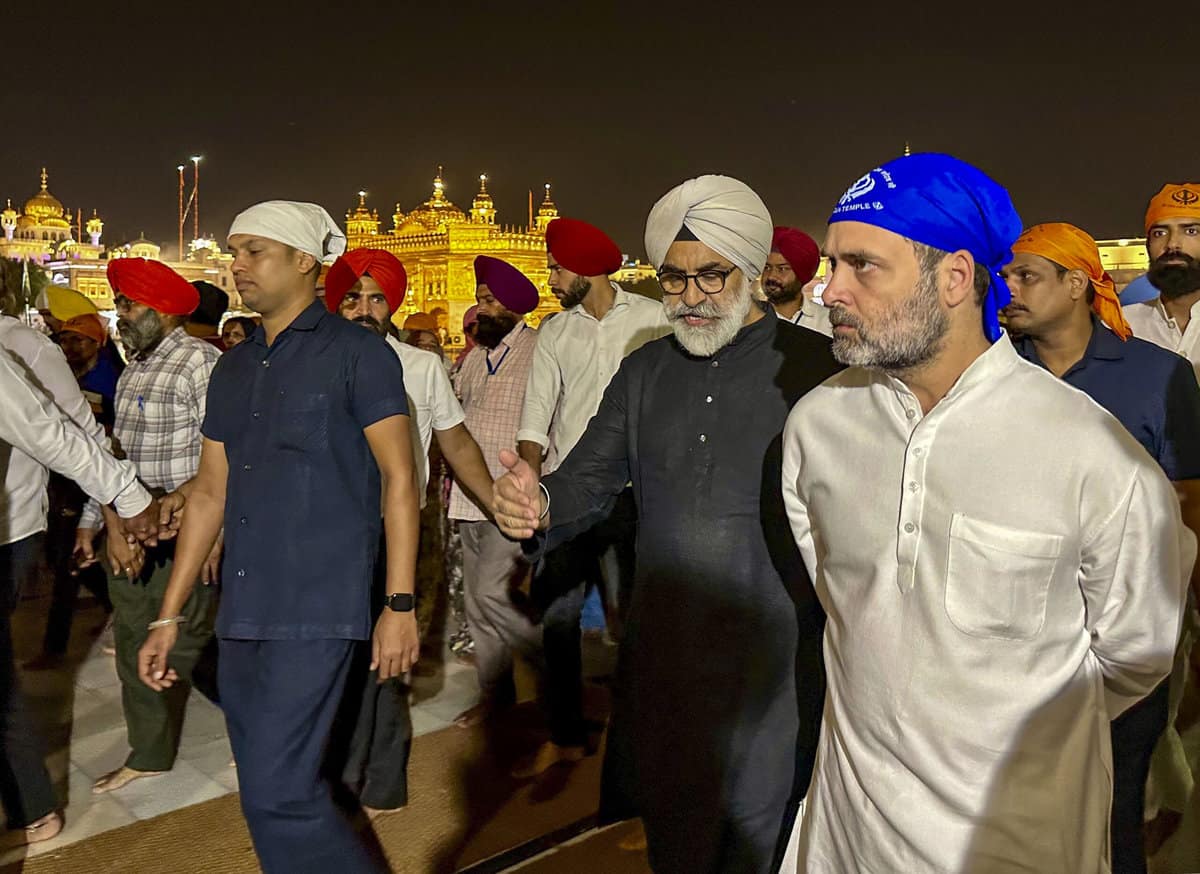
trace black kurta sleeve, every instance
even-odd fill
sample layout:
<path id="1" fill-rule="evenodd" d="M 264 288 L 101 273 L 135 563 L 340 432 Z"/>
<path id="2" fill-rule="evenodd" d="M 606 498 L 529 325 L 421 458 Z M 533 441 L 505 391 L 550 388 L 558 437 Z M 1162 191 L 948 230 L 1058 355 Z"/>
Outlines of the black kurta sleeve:
<path id="1" fill-rule="evenodd" d="M 549 515 L 551 526 L 542 545 L 544 549 L 549 549 L 582 533 L 608 516 L 618 495 L 630 480 L 629 444 L 632 433 L 629 414 L 631 397 L 629 389 L 631 374 L 641 356 L 636 354 L 624 361 L 606 389 L 597 412 L 590 421 L 583 435 L 557 470 L 541 480 L 550 495 Z"/>

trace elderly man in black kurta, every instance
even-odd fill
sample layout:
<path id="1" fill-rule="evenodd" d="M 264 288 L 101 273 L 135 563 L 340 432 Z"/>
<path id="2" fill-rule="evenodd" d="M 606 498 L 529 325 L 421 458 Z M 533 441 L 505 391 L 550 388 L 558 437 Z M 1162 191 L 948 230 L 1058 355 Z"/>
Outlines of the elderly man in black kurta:
<path id="1" fill-rule="evenodd" d="M 735 179 L 708 176 L 686 182 L 660 200 L 647 221 L 647 250 L 656 265 L 674 335 L 649 343 L 624 361 L 579 444 L 559 470 L 537 483 L 528 467 L 507 452 L 501 458 L 511 471 L 496 484 L 497 520 L 510 536 L 525 538 L 545 529 L 545 547 L 565 541 L 598 522 L 627 482 L 632 482 L 638 509 L 637 575 L 621 653 L 603 785 L 602 816 L 609 821 L 641 815 L 655 872 L 775 872 L 811 771 L 824 687 L 820 650 L 821 614 L 799 556 L 790 542 L 780 491 L 780 434 L 794 401 L 838 370 L 823 336 L 772 317 L 750 295 L 750 281 L 759 274 L 770 247 L 773 223 L 759 196 Z"/>

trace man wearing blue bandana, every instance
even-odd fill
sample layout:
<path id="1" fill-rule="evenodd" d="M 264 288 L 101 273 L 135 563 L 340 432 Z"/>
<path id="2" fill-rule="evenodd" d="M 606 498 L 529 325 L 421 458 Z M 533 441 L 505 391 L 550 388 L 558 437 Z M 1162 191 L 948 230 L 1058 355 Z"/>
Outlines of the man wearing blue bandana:
<path id="1" fill-rule="evenodd" d="M 1091 400 L 1018 356 L 996 320 L 1009 295 L 1000 274 L 1022 225 L 1005 190 L 979 170 L 946 155 L 921 154 L 892 161 L 865 174 L 840 198 L 824 241 L 831 271 L 824 295 L 834 329 L 833 354 L 850 367 L 798 401 L 784 431 L 783 489 L 791 526 L 828 617 L 824 642 L 828 687 L 815 772 L 799 837 L 799 870 L 812 874 L 1053 871 L 1107 874 L 1111 871 L 1108 828 L 1112 772 L 1108 722 L 1153 689 L 1169 673 L 1195 548 L 1169 482 L 1138 442 Z"/>

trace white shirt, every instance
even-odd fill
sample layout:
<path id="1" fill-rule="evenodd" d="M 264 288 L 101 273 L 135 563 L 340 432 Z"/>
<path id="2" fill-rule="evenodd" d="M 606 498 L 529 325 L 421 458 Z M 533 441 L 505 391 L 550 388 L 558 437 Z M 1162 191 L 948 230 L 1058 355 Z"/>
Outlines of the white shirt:
<path id="1" fill-rule="evenodd" d="M 801 307 L 791 318 L 786 318 L 771 306 L 777 318 L 785 319 L 793 324 L 812 330 L 832 338 L 832 327 L 828 308 L 806 297 Z"/>
<path id="2" fill-rule="evenodd" d="M 953 872 L 1108 872 L 1111 783 L 1110 720 L 1155 687 L 1170 672 L 1196 540 L 1183 526 L 1175 493 L 1155 462 L 1115 419 L 1082 393 L 1018 357 L 1006 336 L 975 361 L 927 416 L 905 384 L 880 373 L 849 368 L 799 400 L 784 431 L 783 489 L 791 526 L 828 615 L 824 641 L 828 689 L 815 771 L 800 837 L 801 870 L 814 874 Z"/>
<path id="3" fill-rule="evenodd" d="M 466 420 L 440 355 L 401 342 L 388 334 L 386 339 L 401 361 L 408 404 L 421 507 L 425 507 L 429 473 L 429 454 L 434 430 L 443 431 L 454 427 Z"/>
<path id="4" fill-rule="evenodd" d="M 0 344 L 27 379 L 93 439 L 103 446 L 108 446 L 108 439 L 97 422 L 61 350 L 46 336 L 9 316 L 0 316 Z M 4 489 L 0 496 L 0 543 L 10 543 L 46 529 L 48 469 L 41 462 L 13 446 L 0 447 L 0 469 L 4 470 Z M 7 417 L 14 415 L 6 407 L 0 415 Z"/>
<path id="5" fill-rule="evenodd" d="M 133 464 L 115 459 L 103 445 L 104 436 L 83 399 L 60 352 L 58 358 L 86 411 L 87 431 L 80 420 L 66 414 L 40 386 L 40 374 L 53 370 L 46 362 L 54 360 L 50 349 L 32 357 L 39 369 L 31 372 L 23 361 L 13 355 L 8 343 L 26 350 L 38 346 L 6 323 L 0 331 L 6 353 L 0 353 L 0 464 L 7 464 L 0 529 L 0 545 L 11 543 L 45 530 L 47 467 L 78 482 L 85 492 L 103 504 L 115 501 L 118 514 L 128 519 L 148 507 L 152 496 L 138 483 Z"/>
<path id="6" fill-rule="evenodd" d="M 1190 309 L 1190 318 L 1185 331 L 1180 331 L 1178 323 L 1168 315 L 1160 300 L 1156 299 L 1123 306 L 1122 311 L 1132 330 L 1135 337 L 1148 341 L 1181 355 L 1189 360 L 1200 378 L 1200 301 L 1195 302 Z"/>
<path id="7" fill-rule="evenodd" d="M 614 305 L 599 321 L 580 304 L 541 324 L 516 440 L 536 442 L 546 449 L 553 445 L 554 455 L 547 459 L 543 473 L 549 473 L 565 457 L 578 441 L 598 408 L 604 392 L 624 357 L 646 343 L 672 332 L 661 303 L 623 290 L 612 282 L 615 293 Z"/>

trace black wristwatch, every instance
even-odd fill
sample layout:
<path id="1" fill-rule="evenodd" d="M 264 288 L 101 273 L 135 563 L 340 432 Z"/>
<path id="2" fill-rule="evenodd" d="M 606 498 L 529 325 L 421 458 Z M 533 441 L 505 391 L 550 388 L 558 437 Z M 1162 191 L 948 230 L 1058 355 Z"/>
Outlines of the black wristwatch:
<path id="1" fill-rule="evenodd" d="M 396 593 L 387 596 L 385 600 L 385 606 L 395 612 L 412 612 L 416 603 L 413 594 L 403 593 Z"/>

